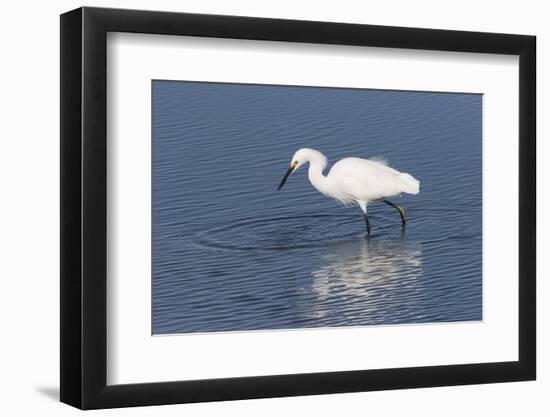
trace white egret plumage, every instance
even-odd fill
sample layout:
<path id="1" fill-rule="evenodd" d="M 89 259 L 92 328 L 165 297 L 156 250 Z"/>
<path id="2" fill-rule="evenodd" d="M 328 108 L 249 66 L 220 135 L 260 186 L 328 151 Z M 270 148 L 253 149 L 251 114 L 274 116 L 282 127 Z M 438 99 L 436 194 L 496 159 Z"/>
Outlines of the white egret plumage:
<path id="1" fill-rule="evenodd" d="M 368 234 L 370 234 L 371 228 L 367 212 L 369 202 L 380 201 L 394 208 L 399 212 L 404 227 L 406 220 L 403 208 L 386 199 L 403 193 L 415 194 L 419 192 L 420 182 L 410 174 L 400 172 L 386 165 L 383 161 L 371 159 L 365 159 L 353 157 L 345 158 L 335 163 L 325 177 L 323 172 L 327 164 L 327 158 L 320 152 L 314 149 L 302 148 L 295 153 L 288 169 L 278 188 L 279 191 L 286 182 L 289 176 L 305 163 L 309 163 L 308 177 L 312 185 L 321 193 L 346 205 L 357 203 L 363 212 Z"/>

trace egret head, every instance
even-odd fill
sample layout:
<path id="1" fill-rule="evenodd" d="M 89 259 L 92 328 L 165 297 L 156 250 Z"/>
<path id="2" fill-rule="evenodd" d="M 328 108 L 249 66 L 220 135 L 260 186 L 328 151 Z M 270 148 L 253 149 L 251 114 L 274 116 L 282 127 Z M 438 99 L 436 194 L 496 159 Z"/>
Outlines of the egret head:
<path id="1" fill-rule="evenodd" d="M 319 152 L 315 150 L 306 148 L 302 148 L 295 152 L 293 156 L 289 167 L 278 188 L 279 191 L 283 187 L 290 175 L 294 173 L 300 166 L 308 162 L 318 159 L 322 160 L 326 165 L 326 158 Z"/>

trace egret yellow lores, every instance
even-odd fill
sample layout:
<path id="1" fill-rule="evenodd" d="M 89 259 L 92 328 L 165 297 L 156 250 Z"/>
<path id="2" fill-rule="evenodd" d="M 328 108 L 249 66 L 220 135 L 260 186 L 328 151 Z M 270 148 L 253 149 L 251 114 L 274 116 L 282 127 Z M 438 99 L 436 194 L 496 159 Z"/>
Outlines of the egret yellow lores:
<path id="1" fill-rule="evenodd" d="M 327 165 L 327 158 L 319 151 L 307 148 L 302 148 L 293 155 L 290 165 L 277 190 L 283 187 L 290 175 L 294 173 L 300 166 L 309 163 L 308 177 L 311 183 L 321 194 L 334 199 L 346 205 L 357 203 L 363 212 L 368 235 L 372 232 L 367 212 L 368 202 L 380 201 L 396 209 L 400 215 L 403 228 L 406 224 L 405 212 L 403 208 L 389 201 L 388 198 L 404 193 L 413 194 L 419 193 L 420 182 L 410 174 L 400 172 L 390 167 L 382 160 L 357 158 L 353 157 L 345 158 L 335 163 L 326 176 L 322 174 Z"/>

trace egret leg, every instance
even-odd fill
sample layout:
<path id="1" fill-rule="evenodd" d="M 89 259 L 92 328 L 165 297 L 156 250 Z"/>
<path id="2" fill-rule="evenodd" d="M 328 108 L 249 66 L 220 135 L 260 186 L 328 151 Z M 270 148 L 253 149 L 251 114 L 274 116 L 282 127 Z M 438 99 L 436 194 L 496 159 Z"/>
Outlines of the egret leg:
<path id="1" fill-rule="evenodd" d="M 371 226 L 368 218 L 367 209 L 367 202 L 361 201 L 357 201 L 357 202 L 361 209 L 364 215 L 365 222 L 366 226 L 367 234 L 370 235 L 371 231 Z"/>
<path id="2" fill-rule="evenodd" d="M 404 212 L 404 209 L 400 206 L 393 203 L 387 200 L 382 200 L 383 202 L 392 207 L 396 209 L 399 213 L 402 221 L 402 225 L 403 227 L 405 226 L 407 221 L 406 220 Z"/>
<path id="3" fill-rule="evenodd" d="M 367 234 L 370 235 L 371 233 L 371 226 L 369 221 L 368 216 L 367 214 L 364 214 L 364 217 L 366 225 Z"/>

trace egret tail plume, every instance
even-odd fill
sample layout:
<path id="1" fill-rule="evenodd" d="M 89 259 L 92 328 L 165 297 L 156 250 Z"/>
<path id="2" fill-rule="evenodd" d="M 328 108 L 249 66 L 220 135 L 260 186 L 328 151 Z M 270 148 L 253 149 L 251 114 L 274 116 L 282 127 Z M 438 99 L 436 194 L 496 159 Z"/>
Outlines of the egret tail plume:
<path id="1" fill-rule="evenodd" d="M 403 173 L 398 176 L 403 180 L 403 191 L 410 194 L 418 194 L 420 189 L 420 181 L 419 181 L 408 173 Z"/>

